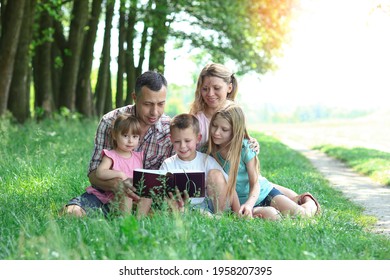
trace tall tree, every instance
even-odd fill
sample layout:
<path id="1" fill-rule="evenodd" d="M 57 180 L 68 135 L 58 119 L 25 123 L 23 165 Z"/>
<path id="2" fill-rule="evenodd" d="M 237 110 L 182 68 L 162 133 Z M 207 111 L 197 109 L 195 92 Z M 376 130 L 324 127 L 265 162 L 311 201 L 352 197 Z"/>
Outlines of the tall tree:
<path id="1" fill-rule="evenodd" d="M 104 35 L 103 42 L 103 46 L 98 75 L 98 80 L 96 86 L 95 96 L 96 98 L 96 111 L 98 115 L 102 115 L 107 107 L 105 103 L 107 95 L 111 93 L 110 74 L 111 76 L 110 68 L 110 64 L 111 56 L 110 52 L 111 48 L 111 37 L 112 21 L 114 12 L 115 2 L 110 0 L 107 0 L 106 7 L 106 14 Z M 112 103 L 112 101 L 109 102 Z"/>
<path id="2" fill-rule="evenodd" d="M 15 0 L 11 1 L 7 1 L 6 3 L 4 16 L 2 16 L 1 28 L 0 47 L 0 116 L 5 114 L 7 107 L 9 95 L 9 89 L 11 84 L 14 67 L 14 62 L 19 39 L 19 35 L 23 19 L 25 0 Z"/>
<path id="3" fill-rule="evenodd" d="M 126 50 L 125 54 L 126 68 L 125 67 L 126 72 L 126 76 L 127 86 L 125 102 L 127 104 L 132 104 L 133 102 L 131 94 L 135 86 L 135 81 L 137 76 L 136 72 L 135 59 L 135 50 L 134 52 L 135 44 L 136 32 L 137 17 L 139 17 L 139 10 L 137 6 L 138 4 L 138 0 L 130 0 L 129 13 L 127 22 L 126 37 Z"/>
<path id="4" fill-rule="evenodd" d="M 80 61 L 82 50 L 82 45 L 84 41 L 85 29 L 88 17 L 88 1 L 82 0 L 74 0 L 72 15 L 73 16 L 70 27 L 66 54 L 64 58 L 64 64 L 61 83 L 61 90 L 60 107 L 63 106 L 73 111 L 75 110 L 76 98 L 76 89 L 78 73 L 79 73 Z"/>
<path id="5" fill-rule="evenodd" d="M 37 6 L 38 30 L 35 39 L 35 54 L 33 60 L 33 70 L 35 94 L 34 107 L 37 108 L 41 108 L 41 115 L 50 116 L 56 108 L 53 94 L 54 90 L 53 79 L 55 72 L 52 67 L 53 61 L 53 57 L 52 53 L 53 49 L 52 38 L 54 30 L 53 25 L 54 23 L 51 14 L 55 7 L 51 6 L 48 0 L 44 0 L 42 6 Z"/>
<path id="6" fill-rule="evenodd" d="M 119 33 L 118 50 L 118 57 L 117 61 L 118 65 L 117 78 L 116 95 L 115 104 L 117 108 L 123 106 L 124 102 L 124 84 L 125 62 L 125 53 L 126 31 L 126 21 L 127 17 L 126 8 L 126 0 L 120 0 L 119 11 L 119 20 L 118 29 Z"/>
<path id="7" fill-rule="evenodd" d="M 94 48 L 97 34 L 99 19 L 101 12 L 102 4 L 102 0 L 93 0 L 92 5 L 91 13 L 88 25 L 88 30 L 86 35 L 85 40 L 82 58 L 80 61 L 80 69 L 78 78 L 78 82 L 76 98 L 76 105 L 77 111 L 84 115 L 88 117 L 92 116 L 95 112 L 93 101 L 92 89 L 91 84 L 91 75 L 92 67 L 94 56 Z"/>
<path id="8" fill-rule="evenodd" d="M 168 0 L 159 0 L 155 2 L 155 8 L 153 11 L 153 19 L 152 24 L 153 32 L 151 36 L 151 39 L 149 55 L 149 69 L 158 71 L 164 74 L 165 62 L 165 45 L 168 38 L 170 21 L 168 21 L 168 15 L 172 12 L 170 9 L 170 4 Z"/>
<path id="9" fill-rule="evenodd" d="M 36 0 L 26 0 L 25 8 L 18 46 L 15 60 L 15 64 L 13 73 L 11 86 L 9 92 L 8 108 L 15 118 L 22 123 L 30 117 L 30 76 L 31 72 L 30 61 L 31 57 L 30 46 L 32 40 L 34 16 L 35 10 Z"/>

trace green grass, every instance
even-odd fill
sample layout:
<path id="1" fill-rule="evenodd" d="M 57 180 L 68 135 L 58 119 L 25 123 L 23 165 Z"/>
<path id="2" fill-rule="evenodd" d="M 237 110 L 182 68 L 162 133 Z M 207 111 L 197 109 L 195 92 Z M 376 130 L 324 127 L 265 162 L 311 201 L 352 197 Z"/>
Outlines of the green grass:
<path id="1" fill-rule="evenodd" d="M 310 259 L 360 259 L 368 260 L 390 259 L 390 239 L 368 231 L 375 221 L 373 217 L 364 216 L 361 209 L 344 198 L 340 192 L 330 188 L 325 179 L 299 154 L 289 149 L 273 138 L 260 134 L 253 134 L 261 144 L 261 166 L 263 175 L 274 182 L 292 188 L 298 192 L 309 191 L 317 197 L 324 210 L 322 215 L 311 219 L 285 219 L 276 223 L 258 219 L 244 220 L 227 214 L 218 219 L 208 218 L 193 212 L 176 215 L 165 212 L 159 212 L 152 216 L 137 220 L 133 217 L 114 217 L 106 219 L 99 215 L 81 219 L 59 216 L 58 211 L 69 199 L 83 192 L 89 184 L 86 173 L 93 146 L 93 139 L 98 120 L 79 120 L 59 118 L 55 120 L 46 120 L 40 123 L 30 122 L 22 126 L 14 124 L 7 120 L 0 120 L 0 188 L 0 259 L 11 260 L 21 259 L 30 260 L 73 259 L 77 260 L 164 259 L 186 259 L 190 260 L 229 259 L 301 260 Z"/>
<path id="2" fill-rule="evenodd" d="M 322 151 L 330 156 L 340 160 L 344 162 L 349 166 L 358 172 L 362 174 L 366 175 L 370 177 L 374 180 L 384 185 L 390 186 L 390 153 L 385 152 L 372 149 L 363 148 L 359 147 L 351 148 L 347 148 L 339 146 L 327 145 L 321 145 L 314 148 Z"/>

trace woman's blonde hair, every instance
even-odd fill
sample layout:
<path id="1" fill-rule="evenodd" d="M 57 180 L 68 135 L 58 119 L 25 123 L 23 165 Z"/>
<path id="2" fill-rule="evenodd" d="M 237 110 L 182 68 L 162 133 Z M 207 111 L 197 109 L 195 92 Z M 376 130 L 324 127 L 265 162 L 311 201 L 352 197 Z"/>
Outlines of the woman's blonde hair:
<path id="1" fill-rule="evenodd" d="M 225 162 L 230 164 L 230 168 L 228 176 L 228 197 L 231 198 L 234 192 L 237 180 L 238 169 L 241 159 L 242 148 L 244 139 L 250 139 L 249 135 L 246 128 L 245 117 L 241 107 L 231 102 L 229 105 L 217 111 L 213 116 L 210 123 L 209 132 L 208 148 L 207 153 L 210 154 L 223 166 L 217 155 L 218 151 L 220 151 L 220 147 L 213 143 L 211 135 L 211 129 L 214 121 L 218 118 L 222 118 L 226 120 L 231 126 L 232 132 L 232 138 L 226 146 L 228 150 L 226 153 L 227 157 L 225 158 Z M 255 156 L 257 174 L 260 174 L 260 166 L 257 156 Z"/>
<path id="2" fill-rule="evenodd" d="M 199 111 L 204 111 L 205 107 L 205 103 L 203 100 L 201 93 L 201 89 L 205 77 L 217 77 L 221 79 L 228 84 L 232 83 L 232 91 L 227 94 L 227 99 L 234 101 L 237 94 L 238 86 L 238 82 L 234 74 L 225 66 L 221 64 L 214 63 L 210 63 L 205 66 L 200 73 L 197 81 L 197 85 L 195 93 L 195 97 L 193 102 L 190 108 L 190 113 L 196 115 Z"/>

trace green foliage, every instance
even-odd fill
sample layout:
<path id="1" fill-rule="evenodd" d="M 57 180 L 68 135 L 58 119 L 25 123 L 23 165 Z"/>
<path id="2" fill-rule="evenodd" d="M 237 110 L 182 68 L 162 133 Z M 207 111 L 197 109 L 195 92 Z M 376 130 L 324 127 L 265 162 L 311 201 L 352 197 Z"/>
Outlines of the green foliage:
<path id="1" fill-rule="evenodd" d="M 167 104 L 165 109 L 165 113 L 170 116 L 172 117 L 178 114 L 185 112 L 189 112 L 190 104 L 193 100 L 194 93 L 193 91 L 193 87 L 189 86 L 179 86 L 174 84 L 170 84 L 169 87 L 169 91 L 167 99 Z"/>
<path id="2" fill-rule="evenodd" d="M 372 178 L 374 180 L 382 184 L 390 186 L 390 154 L 388 153 L 376 150 L 358 147 L 354 148 L 348 148 L 329 145 L 321 145 L 314 148 L 324 152 L 329 155 L 342 161 L 357 171 Z"/>
<path id="3" fill-rule="evenodd" d="M 178 40 L 189 40 L 194 48 L 199 48 L 206 55 L 206 60 L 212 60 L 220 63 L 224 63 L 229 60 L 234 60 L 238 66 L 239 73 L 245 73 L 254 70 L 259 73 L 264 73 L 274 67 L 273 58 L 281 54 L 281 48 L 289 29 L 293 0 L 274 1 L 260 0 L 248 0 L 242 1 L 228 0 L 220 1 L 208 0 L 206 1 L 178 1 L 175 20 L 177 28 L 172 28 L 170 35 Z M 203 61 L 204 55 L 199 58 Z"/>
<path id="4" fill-rule="evenodd" d="M 298 192 L 309 191 L 318 198 L 324 210 L 322 215 L 312 219 L 285 219 L 279 222 L 273 222 L 256 219 L 251 220 L 239 219 L 232 215 L 224 214 L 218 219 L 206 217 L 196 212 L 188 211 L 182 214 L 175 214 L 165 211 L 157 211 L 151 216 L 137 220 L 134 216 L 105 218 L 98 213 L 92 217 L 78 219 L 57 214 L 69 199 L 82 193 L 89 184 L 86 175 L 87 168 L 90 157 L 97 120 L 74 119 L 57 116 L 55 120 L 45 120 L 39 123 L 31 121 L 22 126 L 4 118 L 0 122 L 0 145 L 7 148 L 0 150 L 0 182 L 2 189 L 0 196 L 0 224 L 0 259 L 46 260 L 67 259 L 83 260 L 160 259 L 186 259 L 190 260 L 239 259 L 297 260 L 317 259 L 331 260 L 340 259 L 390 259 L 390 239 L 366 231 L 376 219 L 362 215 L 361 209 L 344 198 L 341 193 L 329 187 L 327 183 L 302 156 L 273 139 L 260 134 L 252 133 L 260 142 L 262 174 L 274 182 L 290 187 Z"/>

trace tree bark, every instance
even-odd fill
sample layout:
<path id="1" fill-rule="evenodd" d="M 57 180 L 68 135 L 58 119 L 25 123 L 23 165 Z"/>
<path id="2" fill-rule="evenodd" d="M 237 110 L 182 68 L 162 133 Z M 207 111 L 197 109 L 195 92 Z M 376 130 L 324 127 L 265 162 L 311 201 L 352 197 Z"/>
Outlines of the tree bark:
<path id="1" fill-rule="evenodd" d="M 116 94 L 115 103 L 117 108 L 122 107 L 124 103 L 123 94 L 124 96 L 124 81 L 123 77 L 125 70 L 125 53 L 124 44 L 126 40 L 126 15 L 127 15 L 126 11 L 125 0 L 120 1 L 119 21 L 119 25 L 118 27 L 119 31 L 118 54 L 118 64 L 117 79 Z"/>
<path id="2" fill-rule="evenodd" d="M 52 44 L 45 34 L 53 27 L 53 17 L 45 10 L 40 13 L 39 20 L 39 30 L 37 36 L 38 40 L 44 40 L 35 48 L 35 55 L 33 61 L 34 84 L 35 94 L 35 99 L 34 106 L 37 110 L 38 118 L 45 116 L 50 116 L 53 112 L 55 108 L 53 99 L 52 68 L 52 56 L 51 52 L 52 48 Z"/>
<path id="3" fill-rule="evenodd" d="M 114 10 L 114 5 L 111 1 L 107 1 L 106 10 L 105 30 L 104 34 L 103 47 L 102 52 L 99 69 L 98 78 L 95 95 L 96 97 L 96 111 L 99 116 L 104 113 L 106 97 L 108 93 L 109 87 L 111 87 L 111 84 L 109 84 L 109 75 L 111 75 L 110 70 L 110 62 L 111 54 L 110 56 L 111 42 L 110 44 L 111 36 L 112 22 Z"/>
<path id="4" fill-rule="evenodd" d="M 126 60 L 127 86 L 125 102 L 127 104 L 133 104 L 132 93 L 134 91 L 136 76 L 136 72 L 134 54 L 134 42 L 136 31 L 135 26 L 137 21 L 136 20 L 138 11 L 137 8 L 137 0 L 130 0 L 130 7 L 127 28 L 127 41 Z"/>
<path id="5" fill-rule="evenodd" d="M 94 0 L 92 4 L 91 16 L 89 20 L 88 27 L 88 31 L 85 40 L 83 52 L 78 80 L 77 92 L 76 97 L 76 105 L 77 111 L 86 116 L 89 117 L 93 116 L 95 113 L 95 109 L 93 103 L 92 89 L 90 80 L 91 74 L 94 55 L 94 47 L 96 39 L 100 14 L 102 9 L 102 0 Z"/>
<path id="6" fill-rule="evenodd" d="M 88 1 L 82 0 L 74 0 L 74 4 L 72 12 L 73 18 L 71 22 L 69 34 L 67 53 L 64 58 L 64 65 L 62 74 L 61 89 L 59 103 L 60 107 L 64 106 L 70 110 L 75 112 L 77 76 L 78 77 L 80 62 L 85 33 L 84 29 L 87 22 L 88 6 Z"/>
<path id="7" fill-rule="evenodd" d="M 31 72 L 29 63 L 31 58 L 29 49 L 32 39 L 33 28 L 36 0 L 27 0 L 24 9 L 25 9 L 23 19 L 15 61 L 15 65 L 13 73 L 12 81 L 9 93 L 8 109 L 9 109 L 18 122 L 23 123 L 30 117 L 30 80 L 29 76 Z"/>
<path id="8" fill-rule="evenodd" d="M 13 0 L 6 3 L 5 12 L 3 20 L 2 31 L 0 39 L 0 109 L 0 116 L 4 115 L 6 111 L 9 95 L 9 89 L 11 84 L 13 71 L 14 67 L 14 63 L 19 37 L 20 31 L 23 20 L 23 15 L 25 3 L 25 0 Z"/>
<path id="9" fill-rule="evenodd" d="M 164 73 L 165 63 L 165 45 L 168 37 L 169 27 L 167 19 L 168 11 L 168 5 L 167 0 L 160 0 L 156 2 L 156 6 L 154 11 L 153 26 L 153 32 L 151 40 L 150 48 L 149 61 L 149 70 L 156 70 L 161 73 Z"/>

